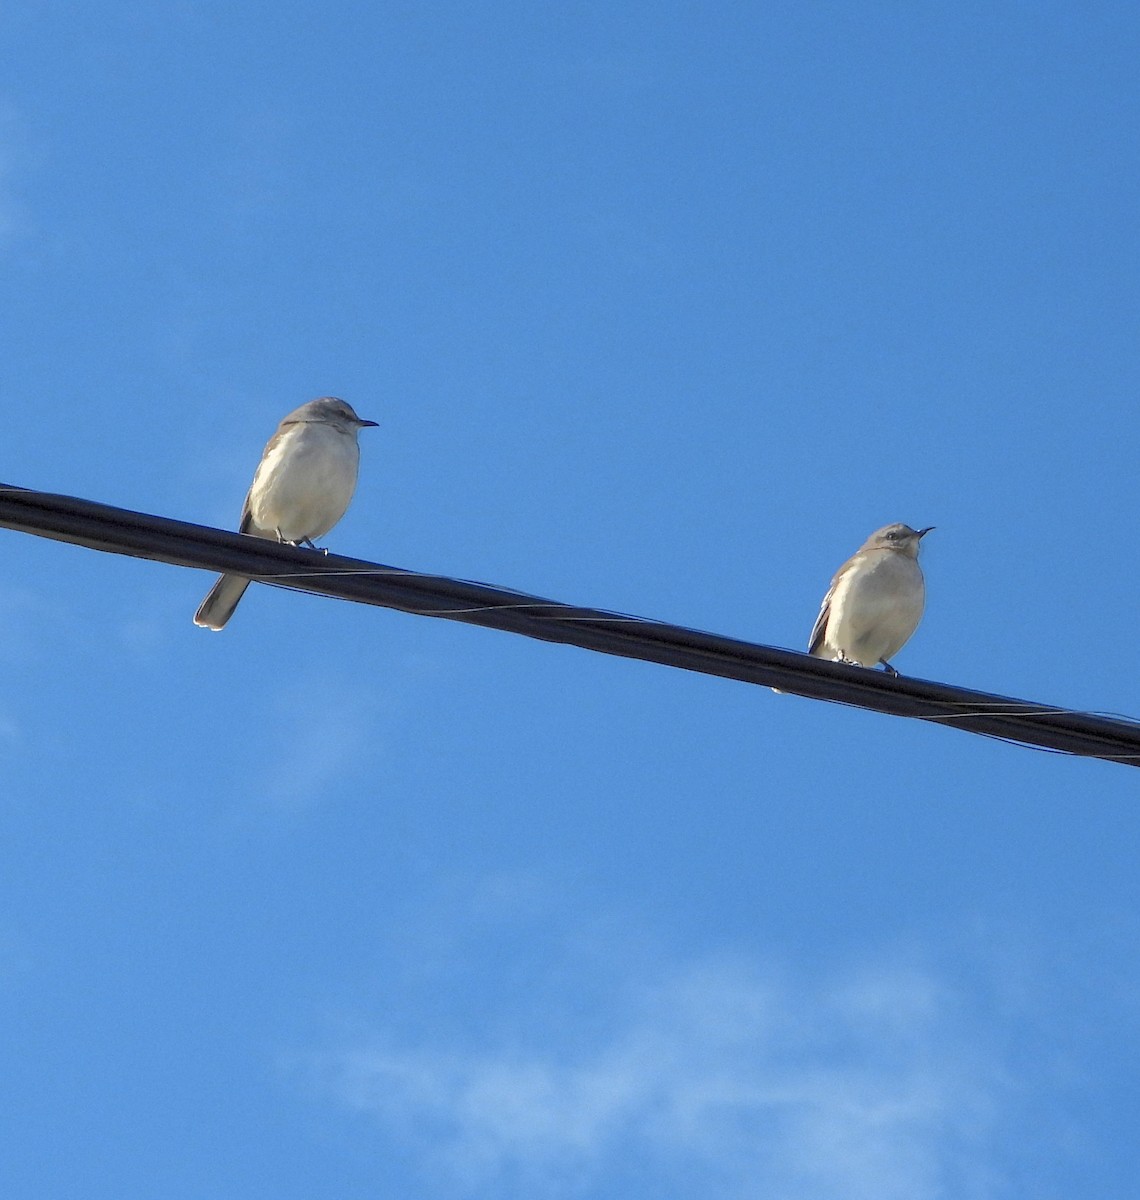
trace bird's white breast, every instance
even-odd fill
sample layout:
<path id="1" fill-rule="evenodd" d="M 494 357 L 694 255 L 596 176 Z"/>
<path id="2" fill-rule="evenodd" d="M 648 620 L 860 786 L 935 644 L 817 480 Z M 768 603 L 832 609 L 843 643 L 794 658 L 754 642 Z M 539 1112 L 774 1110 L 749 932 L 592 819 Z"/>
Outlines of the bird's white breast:
<path id="1" fill-rule="evenodd" d="M 359 462 L 359 448 L 354 433 L 343 432 L 326 423 L 310 422 L 291 426 L 268 450 L 256 473 L 250 494 L 250 510 L 254 531 L 273 536 L 278 531 L 288 542 L 319 538 L 328 532 L 344 515 L 355 489 Z"/>
<path id="2" fill-rule="evenodd" d="M 831 601 L 826 640 L 828 648 L 866 666 L 873 666 L 883 659 L 889 660 L 913 634 L 922 616 L 924 605 L 924 581 L 917 561 L 907 555 L 885 551 L 870 556 L 840 580 Z"/>

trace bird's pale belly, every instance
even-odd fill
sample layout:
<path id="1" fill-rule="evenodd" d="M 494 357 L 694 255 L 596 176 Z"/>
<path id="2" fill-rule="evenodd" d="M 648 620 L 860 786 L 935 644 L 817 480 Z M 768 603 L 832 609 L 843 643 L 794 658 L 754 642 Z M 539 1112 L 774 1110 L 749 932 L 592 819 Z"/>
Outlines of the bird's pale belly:
<path id="1" fill-rule="evenodd" d="M 869 572 L 833 600 L 832 616 L 827 629 L 827 642 L 834 650 L 865 666 L 873 666 L 884 659 L 890 660 L 912 635 L 922 615 L 924 604 L 922 581 L 916 565 L 909 561 L 895 561 L 893 555 L 877 570 Z"/>
<path id="2" fill-rule="evenodd" d="M 256 502 L 251 505 L 251 515 L 256 531 L 269 535 L 280 534 L 285 540 L 294 542 L 323 536 L 342 518 L 353 495 L 357 478 L 359 454 L 355 440 L 320 426 L 311 426 L 304 429 L 293 445 L 283 442 L 262 465 L 255 487 Z"/>

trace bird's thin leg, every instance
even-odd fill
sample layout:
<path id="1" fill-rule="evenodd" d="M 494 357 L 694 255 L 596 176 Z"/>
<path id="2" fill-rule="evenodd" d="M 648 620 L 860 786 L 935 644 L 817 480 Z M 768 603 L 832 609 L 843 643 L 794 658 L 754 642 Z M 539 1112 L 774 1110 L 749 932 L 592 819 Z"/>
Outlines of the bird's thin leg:
<path id="1" fill-rule="evenodd" d="M 889 675 L 896 678 L 899 677 L 899 672 L 884 658 L 880 658 L 880 663 Z"/>
<path id="2" fill-rule="evenodd" d="M 280 529 L 276 527 L 275 532 L 278 543 L 290 546 L 295 548 L 306 547 L 315 550 L 319 550 L 326 555 L 329 550 L 318 547 L 308 538 L 304 538 L 293 540 L 286 538 Z"/>

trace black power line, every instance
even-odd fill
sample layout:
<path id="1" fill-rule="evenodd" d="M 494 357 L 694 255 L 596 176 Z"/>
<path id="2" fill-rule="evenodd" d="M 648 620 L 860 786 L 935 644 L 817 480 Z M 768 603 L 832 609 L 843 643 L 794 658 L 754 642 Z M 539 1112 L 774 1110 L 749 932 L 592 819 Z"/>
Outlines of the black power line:
<path id="1" fill-rule="evenodd" d="M 0 484 L 0 526 L 101 550 L 219 572 L 237 573 L 262 582 L 422 615 L 452 619 L 609 654 L 638 659 L 889 714 L 945 724 L 962 730 L 1070 754 L 1140 765 L 1140 722 L 1074 711 L 828 661 L 784 649 L 755 644 L 646 619 L 556 602 L 510 590 L 280 545 L 270 541 L 73 498 Z"/>

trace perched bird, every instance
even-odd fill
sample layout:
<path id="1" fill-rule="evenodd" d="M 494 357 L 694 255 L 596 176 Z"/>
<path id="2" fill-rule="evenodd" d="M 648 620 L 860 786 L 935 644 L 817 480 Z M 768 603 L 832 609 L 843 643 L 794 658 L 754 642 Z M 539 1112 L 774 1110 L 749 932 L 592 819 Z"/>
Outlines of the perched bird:
<path id="1" fill-rule="evenodd" d="M 809 641 L 808 652 L 814 656 L 872 667 L 881 664 L 890 674 L 897 675 L 889 660 L 900 650 L 916 630 L 924 610 L 925 590 L 923 575 L 917 560 L 921 540 L 933 527 L 916 530 L 898 522 L 876 530 L 836 574 L 823 601 Z"/>
<path id="2" fill-rule="evenodd" d="M 238 531 L 288 544 L 313 546 L 313 539 L 323 536 L 342 518 L 353 495 L 357 479 L 359 459 L 358 433 L 361 428 L 377 426 L 377 422 L 360 419 L 349 404 L 331 396 L 305 403 L 285 417 L 266 446 L 243 507 Z M 194 624 L 220 631 L 230 618 L 251 580 L 237 575 L 221 575 L 208 593 L 194 617 Z"/>

